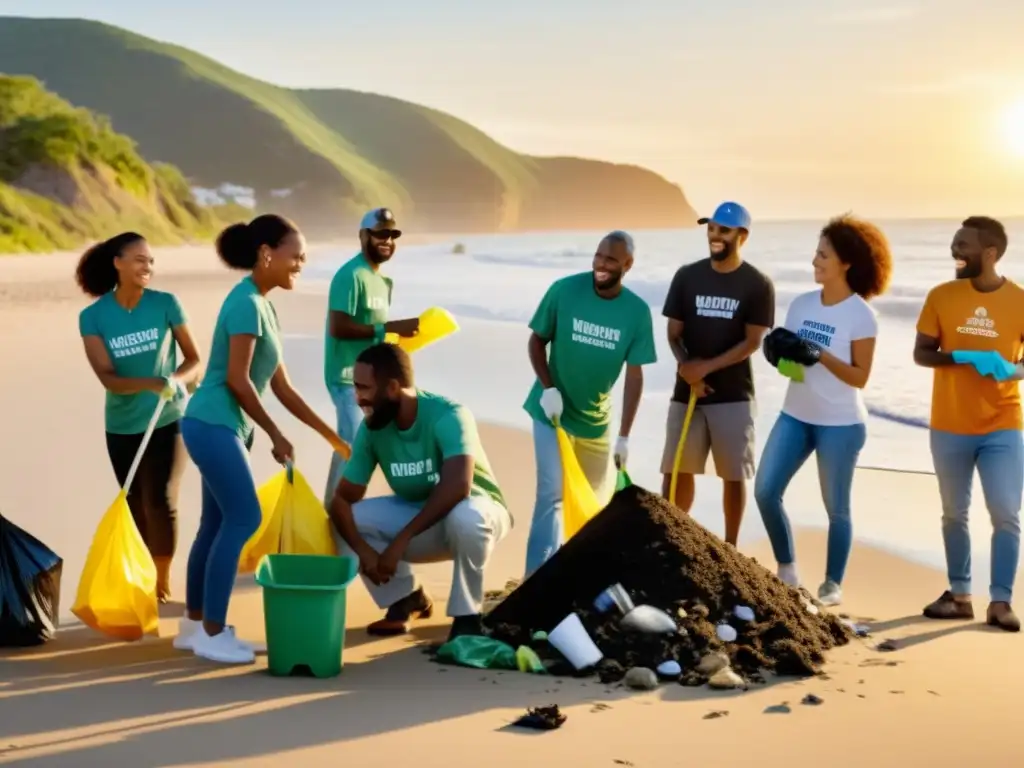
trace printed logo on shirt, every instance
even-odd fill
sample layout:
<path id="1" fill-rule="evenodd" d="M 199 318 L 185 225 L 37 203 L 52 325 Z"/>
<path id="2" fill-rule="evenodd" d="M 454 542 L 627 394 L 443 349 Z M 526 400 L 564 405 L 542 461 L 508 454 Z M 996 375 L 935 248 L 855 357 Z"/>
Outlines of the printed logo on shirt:
<path id="1" fill-rule="evenodd" d="M 572 341 L 611 350 L 615 350 L 621 338 L 621 331 L 617 329 L 582 320 L 577 318 L 573 318 L 573 326 Z"/>
<path id="2" fill-rule="evenodd" d="M 972 315 L 966 318 L 963 324 L 957 327 L 956 331 L 961 334 L 986 337 L 987 338 L 998 338 L 999 334 L 995 329 L 995 321 L 988 317 L 987 309 L 983 307 L 977 307 Z"/>
<path id="3" fill-rule="evenodd" d="M 824 347 L 830 347 L 832 339 L 836 332 L 836 328 L 830 325 L 810 320 L 804 320 L 801 327 L 798 331 L 797 335 L 802 338 Z"/>
<path id="4" fill-rule="evenodd" d="M 124 358 L 156 350 L 160 334 L 160 328 L 152 328 L 147 330 L 123 335 L 111 339 L 107 342 L 114 358 Z"/>
<path id="5" fill-rule="evenodd" d="M 384 310 L 388 309 L 388 303 L 384 298 L 377 296 L 368 297 L 368 308 L 372 310 Z"/>
<path id="6" fill-rule="evenodd" d="M 698 316 L 707 317 L 713 317 L 725 319 L 733 319 L 740 306 L 740 300 L 726 297 L 697 295 L 695 300 L 696 302 L 696 312 Z"/>
<path id="7" fill-rule="evenodd" d="M 435 483 L 439 482 L 439 473 L 435 472 L 432 459 L 425 459 L 425 460 L 406 462 L 390 462 L 390 476 L 393 478 L 409 478 L 425 476 L 428 481 Z"/>

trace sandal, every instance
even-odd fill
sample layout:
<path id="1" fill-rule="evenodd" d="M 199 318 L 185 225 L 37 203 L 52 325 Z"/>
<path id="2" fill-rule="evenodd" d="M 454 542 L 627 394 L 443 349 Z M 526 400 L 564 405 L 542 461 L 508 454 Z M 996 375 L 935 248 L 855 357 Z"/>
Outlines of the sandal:
<path id="1" fill-rule="evenodd" d="M 942 620 L 970 620 L 974 619 L 973 603 L 968 600 L 957 600 L 951 591 L 946 590 L 938 599 L 926 606 L 923 610 L 923 615 L 928 618 Z"/>

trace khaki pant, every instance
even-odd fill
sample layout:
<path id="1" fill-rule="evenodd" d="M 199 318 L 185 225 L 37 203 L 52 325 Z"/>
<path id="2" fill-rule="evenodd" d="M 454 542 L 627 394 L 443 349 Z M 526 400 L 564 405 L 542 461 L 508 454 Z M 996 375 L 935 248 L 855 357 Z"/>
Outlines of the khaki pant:
<path id="1" fill-rule="evenodd" d="M 679 469 L 680 474 L 704 474 L 709 454 L 713 456 L 717 475 L 725 481 L 741 481 L 754 477 L 755 409 L 753 400 L 737 402 L 695 406 Z M 662 461 L 662 474 L 672 474 L 677 445 L 687 409 L 687 404 L 672 401 L 669 408 L 666 427 L 666 439 Z"/>

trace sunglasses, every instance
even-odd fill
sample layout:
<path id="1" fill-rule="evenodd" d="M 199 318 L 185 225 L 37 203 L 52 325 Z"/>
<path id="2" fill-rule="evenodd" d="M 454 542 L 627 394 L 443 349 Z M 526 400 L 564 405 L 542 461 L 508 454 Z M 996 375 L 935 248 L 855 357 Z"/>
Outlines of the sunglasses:
<path id="1" fill-rule="evenodd" d="M 369 230 L 369 235 L 374 239 L 384 241 L 391 239 L 397 240 L 402 234 L 401 230 L 395 229 L 381 229 L 377 230 Z"/>

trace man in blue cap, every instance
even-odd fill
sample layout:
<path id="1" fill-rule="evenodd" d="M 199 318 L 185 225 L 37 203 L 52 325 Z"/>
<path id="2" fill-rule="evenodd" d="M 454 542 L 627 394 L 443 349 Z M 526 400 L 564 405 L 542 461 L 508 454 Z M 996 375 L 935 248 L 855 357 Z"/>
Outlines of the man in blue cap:
<path id="1" fill-rule="evenodd" d="M 361 252 L 340 267 L 333 278 L 329 289 L 325 344 L 324 371 L 326 385 L 336 408 L 338 434 L 352 446 L 363 415 L 354 393 L 353 372 L 356 359 L 363 350 L 383 341 L 386 333 L 395 333 L 403 338 L 418 334 L 419 318 L 388 321 L 392 292 L 392 280 L 380 273 L 380 267 L 393 256 L 397 239 L 402 235 L 389 208 L 376 208 L 366 213 L 361 220 L 359 233 Z M 325 506 L 329 504 L 345 467 L 345 461 L 336 452 L 332 457 L 324 500 Z"/>
<path id="2" fill-rule="evenodd" d="M 685 441 L 673 503 L 688 513 L 694 499 L 694 475 L 704 473 L 709 453 L 714 457 L 716 473 L 722 478 L 726 541 L 736 545 L 746 501 L 746 483 L 754 474 L 754 388 L 751 355 L 760 348 L 763 336 L 774 323 L 775 287 L 766 275 L 741 258 L 740 251 L 751 230 L 751 215 L 737 202 L 724 202 L 708 217 L 697 222 L 706 226 L 710 257 L 680 267 L 673 279 L 662 312 L 668 319 L 669 344 L 678 363 L 677 380 L 668 415 L 662 466 L 664 496 L 669 497 L 676 450 L 691 393 L 698 399 Z"/>

